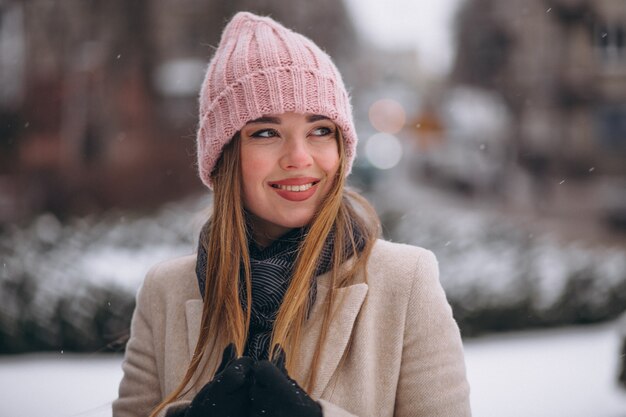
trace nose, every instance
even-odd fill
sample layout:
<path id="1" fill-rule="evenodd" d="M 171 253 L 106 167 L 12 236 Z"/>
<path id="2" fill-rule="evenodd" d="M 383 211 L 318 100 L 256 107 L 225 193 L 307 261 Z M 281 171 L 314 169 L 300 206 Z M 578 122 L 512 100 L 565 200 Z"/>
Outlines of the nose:
<path id="1" fill-rule="evenodd" d="M 299 138 L 291 138 L 285 142 L 283 155 L 281 159 L 281 165 L 283 169 L 290 170 L 306 168 L 312 165 L 313 159 L 310 149 L 305 139 Z"/>

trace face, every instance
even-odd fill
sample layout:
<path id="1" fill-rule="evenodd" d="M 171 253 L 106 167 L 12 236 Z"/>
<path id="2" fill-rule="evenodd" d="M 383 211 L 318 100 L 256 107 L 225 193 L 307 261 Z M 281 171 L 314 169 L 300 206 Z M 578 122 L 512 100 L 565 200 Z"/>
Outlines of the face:
<path id="1" fill-rule="evenodd" d="M 323 116 L 308 114 L 285 113 L 277 115 L 268 115 L 250 122 L 243 127 L 240 133 L 241 139 L 240 154 L 243 186 L 244 206 L 251 215 L 253 235 L 258 244 L 265 246 L 291 229 L 307 225 L 311 220 L 332 186 L 334 178 L 340 164 L 336 134 L 338 128 L 332 121 Z"/>

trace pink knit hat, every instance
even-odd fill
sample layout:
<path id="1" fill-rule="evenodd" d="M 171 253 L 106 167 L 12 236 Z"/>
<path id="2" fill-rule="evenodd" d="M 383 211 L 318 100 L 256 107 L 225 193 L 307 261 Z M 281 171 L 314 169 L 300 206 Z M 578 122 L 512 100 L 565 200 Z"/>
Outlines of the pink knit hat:
<path id="1" fill-rule="evenodd" d="M 262 17 L 246 12 L 238 12 L 225 28 L 219 45 L 208 67 L 199 98 L 199 126 L 197 134 L 197 142 L 199 173 L 204 184 L 212 188 L 210 176 L 224 147 L 245 124 L 264 115 L 288 112 L 319 114 L 328 117 L 341 129 L 344 139 L 348 174 L 351 170 L 352 164 L 355 155 L 357 139 L 353 123 L 350 101 L 340 74 L 328 55 L 309 39 L 290 30 L 268 17 Z"/>

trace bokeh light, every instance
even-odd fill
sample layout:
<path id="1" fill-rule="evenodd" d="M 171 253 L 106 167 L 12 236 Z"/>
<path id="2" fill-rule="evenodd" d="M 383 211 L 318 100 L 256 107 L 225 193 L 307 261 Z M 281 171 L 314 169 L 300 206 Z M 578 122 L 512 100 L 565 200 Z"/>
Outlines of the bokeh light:
<path id="1" fill-rule="evenodd" d="M 365 151 L 368 161 L 375 167 L 382 170 L 390 169 L 396 166 L 399 162 L 402 156 L 403 152 L 402 146 L 399 140 L 393 135 L 386 133 L 377 133 L 368 139 L 365 146 Z"/>
<path id="2" fill-rule="evenodd" d="M 372 104 L 369 109 L 369 120 L 372 126 L 377 130 L 384 133 L 397 134 L 404 127 L 406 120 L 406 113 L 404 107 L 397 101 L 390 99 L 380 99 Z"/>

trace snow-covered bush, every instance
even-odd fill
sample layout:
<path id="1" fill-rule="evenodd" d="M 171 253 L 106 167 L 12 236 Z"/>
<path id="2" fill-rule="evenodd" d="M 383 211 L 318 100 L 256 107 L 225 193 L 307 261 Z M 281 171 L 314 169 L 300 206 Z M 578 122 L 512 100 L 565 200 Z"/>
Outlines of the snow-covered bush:
<path id="1" fill-rule="evenodd" d="M 543 326 L 591 323 L 615 318 L 626 309 L 626 248 L 589 246 L 579 242 L 563 242 L 548 232 L 537 233 L 512 221 L 492 208 L 453 199 L 440 193 L 396 180 L 379 185 L 370 198 L 376 202 L 387 238 L 432 249 L 438 257 L 442 283 L 464 335 L 473 335 L 485 332 Z"/>
<path id="2" fill-rule="evenodd" d="M 577 243 L 563 243 L 548 234 L 531 232 L 486 209 L 469 208 L 434 191 L 396 182 L 395 187 L 383 184 L 374 188 L 369 198 L 375 204 L 383 222 L 384 236 L 395 241 L 419 245 L 434 251 L 439 261 L 442 282 L 464 336 L 503 330 L 594 322 L 615 318 L 626 306 L 626 252 L 622 249 L 593 248 Z M 136 291 L 149 267 L 162 260 L 194 252 L 200 227 L 207 216 L 208 198 L 202 197 L 168 205 L 152 214 L 138 216 L 114 211 L 102 216 L 77 219 L 63 225 L 50 215 L 42 215 L 26 228 L 11 227 L 0 235 L 0 353 L 34 350 L 71 350 L 90 351 L 117 349 L 127 334 Z"/>
<path id="3" fill-rule="evenodd" d="M 49 214 L 41 215 L 25 228 L 10 227 L 0 235 L 0 352 L 20 352 L 32 350 L 68 350 L 91 351 L 116 349 L 119 341 L 123 341 L 128 331 L 136 291 L 150 266 L 160 261 L 194 252 L 198 231 L 207 215 L 206 208 L 210 202 L 205 198 L 195 198 L 177 204 L 167 205 L 151 215 L 135 215 L 114 211 L 104 215 L 75 219 L 64 225 Z"/>

